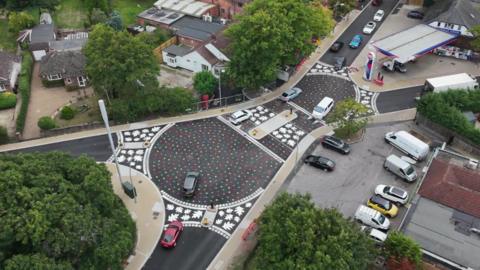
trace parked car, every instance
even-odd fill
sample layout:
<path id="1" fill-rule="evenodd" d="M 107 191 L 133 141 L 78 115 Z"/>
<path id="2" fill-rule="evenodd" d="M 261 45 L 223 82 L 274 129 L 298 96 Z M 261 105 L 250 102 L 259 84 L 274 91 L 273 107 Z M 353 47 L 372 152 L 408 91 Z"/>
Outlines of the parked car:
<path id="1" fill-rule="evenodd" d="M 370 21 L 364 26 L 363 31 L 363 33 L 366 34 L 370 34 L 374 31 L 376 27 L 376 23 L 374 21 Z"/>
<path id="2" fill-rule="evenodd" d="M 387 218 L 382 214 L 378 211 L 376 210 L 360 204 L 355 213 L 354 218 L 356 221 L 374 228 L 386 231 L 387 230 L 389 229 L 390 223 L 389 219 Z"/>
<path id="3" fill-rule="evenodd" d="M 424 16 L 425 16 L 423 12 L 419 11 L 411 10 L 413 11 L 411 11 L 407 13 L 407 17 L 414 19 L 416 19 L 423 20 Z"/>
<path id="4" fill-rule="evenodd" d="M 375 189 L 375 194 L 380 196 L 395 203 L 397 203 L 403 205 L 408 201 L 408 192 L 400 188 L 394 186 L 384 185 L 378 185 Z"/>
<path id="5" fill-rule="evenodd" d="M 323 170 L 326 171 L 333 171 L 335 167 L 335 162 L 323 156 L 310 155 L 305 158 L 304 162 L 307 163 L 312 166 Z"/>
<path id="6" fill-rule="evenodd" d="M 302 90 L 300 88 L 294 87 L 284 92 L 280 97 L 281 100 L 286 102 L 291 100 L 295 98 L 302 93 Z"/>
<path id="7" fill-rule="evenodd" d="M 423 160 L 428 155 L 429 151 L 429 145 L 419 139 L 411 134 L 405 131 L 399 131 L 395 132 L 389 132 L 385 134 L 385 141 L 405 153 L 410 157 L 418 161 Z"/>
<path id="8" fill-rule="evenodd" d="M 334 105 L 334 101 L 333 99 L 328 97 L 324 97 L 314 108 L 312 113 L 313 117 L 319 120 L 321 120 L 330 112 Z"/>
<path id="9" fill-rule="evenodd" d="M 250 118 L 252 115 L 252 113 L 248 110 L 241 110 L 232 114 L 229 118 L 229 120 L 232 124 L 237 125 L 238 125 Z"/>
<path id="10" fill-rule="evenodd" d="M 383 10 L 379 9 L 375 14 L 373 18 L 373 20 L 378 22 L 382 21 L 385 14 L 385 12 Z"/>
<path id="11" fill-rule="evenodd" d="M 364 38 L 360 35 L 358 34 L 354 36 L 349 44 L 350 48 L 355 49 L 359 47 L 360 46 L 363 39 Z"/>
<path id="12" fill-rule="evenodd" d="M 360 230 L 365 233 L 373 240 L 377 243 L 379 244 L 383 244 L 385 241 L 387 237 L 387 234 L 377 229 L 366 226 L 361 226 L 361 228 Z"/>
<path id="13" fill-rule="evenodd" d="M 345 155 L 350 153 L 350 146 L 342 140 L 338 138 L 331 136 L 327 136 L 324 136 L 322 142 L 321 142 L 323 147 L 331 149 L 336 151 L 342 154 L 346 154 Z"/>
<path id="14" fill-rule="evenodd" d="M 334 59 L 335 63 L 334 66 L 334 70 L 338 71 L 342 69 L 346 66 L 346 58 L 342 56 L 343 57 L 335 57 Z"/>
<path id="15" fill-rule="evenodd" d="M 175 220 L 171 222 L 170 222 L 166 230 L 164 231 L 163 236 L 160 243 L 163 247 L 167 248 L 171 248 L 176 246 L 179 237 L 182 232 L 183 232 L 184 228 L 183 224 L 179 221 Z"/>
<path id="16" fill-rule="evenodd" d="M 188 172 L 185 178 L 184 184 L 183 187 L 184 196 L 187 197 L 191 197 L 194 195 L 198 181 L 199 177 L 199 173 L 197 172 Z"/>
<path id="17" fill-rule="evenodd" d="M 333 43 L 329 50 L 332 52 L 337 52 L 341 50 L 341 49 L 344 45 L 344 43 L 340 41 L 335 41 L 337 42 Z"/>
<path id="18" fill-rule="evenodd" d="M 374 195 L 368 200 L 367 205 L 369 207 L 378 211 L 386 216 L 390 218 L 395 217 L 398 213 L 398 208 L 393 204 L 389 201 L 383 198 L 378 195 Z"/>
<path id="19" fill-rule="evenodd" d="M 384 163 L 384 168 L 388 171 L 400 177 L 408 182 L 412 182 L 416 180 L 417 179 L 417 175 L 415 170 L 411 164 L 405 161 L 399 157 L 393 154 L 387 157 Z"/>
<path id="20" fill-rule="evenodd" d="M 382 4 L 382 0 L 372 0 L 372 6 L 380 6 Z"/>

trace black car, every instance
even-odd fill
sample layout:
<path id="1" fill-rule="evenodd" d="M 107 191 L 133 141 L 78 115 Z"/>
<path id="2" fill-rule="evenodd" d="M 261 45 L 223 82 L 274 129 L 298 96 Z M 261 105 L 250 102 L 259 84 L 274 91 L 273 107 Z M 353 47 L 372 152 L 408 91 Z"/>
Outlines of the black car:
<path id="1" fill-rule="evenodd" d="M 325 136 L 322 141 L 322 146 L 336 151 L 342 154 L 346 154 L 345 155 L 350 153 L 350 146 L 342 140 L 338 138 L 331 136 Z"/>
<path id="2" fill-rule="evenodd" d="M 420 19 L 421 21 L 424 17 L 424 13 L 423 12 L 412 10 L 414 11 L 411 11 L 407 13 L 407 17 L 415 19 Z"/>
<path id="3" fill-rule="evenodd" d="M 337 42 L 333 43 L 329 50 L 332 52 L 337 52 L 341 50 L 341 49 L 344 45 L 344 43 L 340 41 L 335 41 Z"/>
<path id="4" fill-rule="evenodd" d="M 185 179 L 183 187 L 184 196 L 186 197 L 190 197 L 194 195 L 195 191 L 198 181 L 199 177 L 199 173 L 197 172 L 188 172 Z"/>
<path id="5" fill-rule="evenodd" d="M 305 158 L 304 162 L 309 164 L 314 167 L 327 171 L 333 171 L 333 170 L 335 166 L 335 162 L 327 158 L 320 156 L 310 155 Z"/>
<path id="6" fill-rule="evenodd" d="M 346 58 L 344 57 L 336 57 L 335 56 L 334 61 L 335 59 L 334 70 L 338 71 L 342 69 L 346 64 Z"/>

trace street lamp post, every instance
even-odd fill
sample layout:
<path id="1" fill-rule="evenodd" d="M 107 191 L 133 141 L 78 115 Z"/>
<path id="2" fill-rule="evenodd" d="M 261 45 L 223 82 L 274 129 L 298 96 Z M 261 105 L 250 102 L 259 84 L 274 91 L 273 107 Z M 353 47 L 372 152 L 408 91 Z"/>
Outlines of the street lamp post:
<path id="1" fill-rule="evenodd" d="M 222 104 L 222 97 L 221 82 L 221 74 L 225 72 L 225 71 L 222 66 L 219 70 L 218 68 L 219 74 L 219 94 L 220 104 Z"/>
<path id="2" fill-rule="evenodd" d="M 109 139 L 111 149 L 113 154 L 116 167 L 118 176 L 118 179 L 123 189 L 124 185 L 121 176 L 120 168 L 119 165 L 114 145 L 110 127 L 109 124 L 108 116 L 104 102 L 101 98 L 98 102 L 101 113 L 105 126 L 107 130 L 107 134 Z M 130 183 L 133 187 L 134 199 L 136 203 L 136 191 L 132 181 L 130 177 Z"/>

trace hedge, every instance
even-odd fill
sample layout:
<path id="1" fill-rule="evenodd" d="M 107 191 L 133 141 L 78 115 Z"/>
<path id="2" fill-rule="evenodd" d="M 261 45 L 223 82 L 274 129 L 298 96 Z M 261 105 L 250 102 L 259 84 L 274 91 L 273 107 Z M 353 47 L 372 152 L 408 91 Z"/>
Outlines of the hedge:
<path id="1" fill-rule="evenodd" d="M 51 81 L 44 79 L 42 79 L 42 85 L 46 87 L 47 88 L 57 87 L 61 87 L 65 86 L 64 80 L 63 79 L 59 80 L 55 80 Z"/>
<path id="2" fill-rule="evenodd" d="M 26 50 L 22 55 L 22 61 L 21 72 L 19 78 L 19 86 L 18 88 L 22 99 L 21 107 L 18 115 L 16 121 L 16 132 L 23 132 L 25 125 L 26 118 L 30 99 L 31 89 L 31 81 L 33 65 L 33 60 L 31 54 Z"/>
<path id="3" fill-rule="evenodd" d="M 5 93 L 0 93 L 0 110 L 7 109 L 15 107 L 17 99 L 15 94 L 14 94 L 10 92 L 3 92 Z"/>
<path id="4" fill-rule="evenodd" d="M 468 139 L 473 143 L 480 146 L 480 130 L 476 129 L 474 125 L 468 121 L 462 112 L 469 111 L 476 113 L 480 112 L 480 91 L 478 90 L 471 91 L 459 90 L 450 90 L 446 92 L 436 93 L 428 93 L 421 98 L 417 106 L 417 109 L 420 114 L 430 120 L 447 128 Z"/>
<path id="5" fill-rule="evenodd" d="M 65 106 L 61 109 L 60 114 L 60 118 L 65 120 L 69 120 L 73 119 L 75 115 L 75 110 L 71 107 L 69 106 Z"/>
<path id="6" fill-rule="evenodd" d="M 0 144 L 4 144 L 8 142 L 9 141 L 8 132 L 7 134 L 7 129 L 5 127 L 1 126 L 0 127 Z"/>

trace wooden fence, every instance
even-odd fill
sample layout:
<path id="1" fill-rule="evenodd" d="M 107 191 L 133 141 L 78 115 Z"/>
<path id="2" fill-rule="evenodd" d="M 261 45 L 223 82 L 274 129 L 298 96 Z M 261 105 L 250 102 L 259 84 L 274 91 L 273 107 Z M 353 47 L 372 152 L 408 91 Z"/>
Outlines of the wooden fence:
<path id="1" fill-rule="evenodd" d="M 158 62 L 162 64 L 163 62 L 162 50 L 172 45 L 177 44 L 177 37 L 175 36 L 171 38 L 163 43 L 159 46 L 153 50 L 153 52 L 156 57 Z"/>

